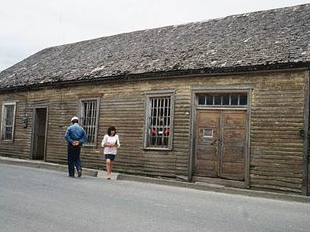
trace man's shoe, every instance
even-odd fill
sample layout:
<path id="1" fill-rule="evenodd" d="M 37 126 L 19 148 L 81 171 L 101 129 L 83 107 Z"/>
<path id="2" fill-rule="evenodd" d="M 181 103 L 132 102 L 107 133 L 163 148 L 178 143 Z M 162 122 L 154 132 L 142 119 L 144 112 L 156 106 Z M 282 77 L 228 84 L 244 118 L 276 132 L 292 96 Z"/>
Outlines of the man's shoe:
<path id="1" fill-rule="evenodd" d="M 82 175 L 82 170 L 79 170 L 78 173 L 78 177 L 81 177 Z"/>

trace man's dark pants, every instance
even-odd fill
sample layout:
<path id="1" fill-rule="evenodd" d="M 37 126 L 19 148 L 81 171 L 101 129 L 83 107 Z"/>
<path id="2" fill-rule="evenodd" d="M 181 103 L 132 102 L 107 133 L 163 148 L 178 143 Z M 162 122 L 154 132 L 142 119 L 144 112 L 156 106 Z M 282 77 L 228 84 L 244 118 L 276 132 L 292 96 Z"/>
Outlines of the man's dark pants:
<path id="1" fill-rule="evenodd" d="M 80 159 L 80 155 L 81 147 L 79 146 L 74 146 L 70 144 L 68 144 L 68 168 L 69 176 L 74 177 L 74 175 L 75 171 L 74 168 L 75 166 L 78 172 L 82 170 L 82 167 Z"/>

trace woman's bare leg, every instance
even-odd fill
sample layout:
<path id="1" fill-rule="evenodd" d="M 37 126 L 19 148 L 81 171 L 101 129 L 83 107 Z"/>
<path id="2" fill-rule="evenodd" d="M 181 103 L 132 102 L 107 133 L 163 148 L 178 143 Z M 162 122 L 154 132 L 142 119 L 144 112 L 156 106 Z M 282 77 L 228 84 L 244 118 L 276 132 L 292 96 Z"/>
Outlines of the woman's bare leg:
<path id="1" fill-rule="evenodd" d="M 109 180 L 111 173 L 111 160 L 110 159 L 106 159 L 106 167 L 107 177 Z"/>

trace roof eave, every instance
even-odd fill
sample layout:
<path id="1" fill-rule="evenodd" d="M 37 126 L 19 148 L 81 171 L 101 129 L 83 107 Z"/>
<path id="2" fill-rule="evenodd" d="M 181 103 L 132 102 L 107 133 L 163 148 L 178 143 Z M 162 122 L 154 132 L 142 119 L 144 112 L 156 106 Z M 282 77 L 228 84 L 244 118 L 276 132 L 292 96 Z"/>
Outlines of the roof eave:
<path id="1" fill-rule="evenodd" d="M 249 73 L 267 71 L 274 71 L 294 69 L 310 69 L 310 60 L 305 62 L 289 63 L 282 63 L 263 65 L 236 66 L 232 67 L 210 67 L 198 69 L 178 70 L 161 71 L 157 72 L 151 72 L 135 74 L 121 74 L 116 76 L 100 77 L 88 79 L 86 78 L 79 80 L 62 81 L 52 82 L 33 84 L 21 86 L 15 86 L 4 88 L 0 88 L 0 93 L 11 91 L 24 91 L 35 90 L 46 87 L 51 87 L 53 88 L 68 85 L 75 85 L 83 83 L 106 82 L 115 82 L 133 80 L 153 79 L 164 78 L 164 79 L 178 76 L 195 75 L 227 75 L 245 73 Z"/>

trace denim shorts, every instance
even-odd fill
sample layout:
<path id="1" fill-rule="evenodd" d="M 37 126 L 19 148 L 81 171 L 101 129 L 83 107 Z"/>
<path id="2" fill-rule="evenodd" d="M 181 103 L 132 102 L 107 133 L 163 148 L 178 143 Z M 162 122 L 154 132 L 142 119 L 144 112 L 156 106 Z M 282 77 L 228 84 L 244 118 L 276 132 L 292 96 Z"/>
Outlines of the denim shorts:
<path id="1" fill-rule="evenodd" d="M 113 154 L 105 154 L 105 158 L 108 159 L 112 160 L 113 162 L 115 158 L 115 155 Z"/>

